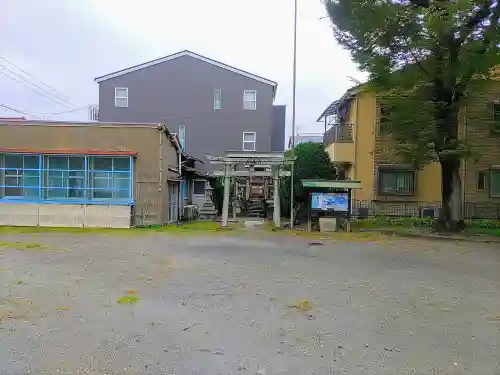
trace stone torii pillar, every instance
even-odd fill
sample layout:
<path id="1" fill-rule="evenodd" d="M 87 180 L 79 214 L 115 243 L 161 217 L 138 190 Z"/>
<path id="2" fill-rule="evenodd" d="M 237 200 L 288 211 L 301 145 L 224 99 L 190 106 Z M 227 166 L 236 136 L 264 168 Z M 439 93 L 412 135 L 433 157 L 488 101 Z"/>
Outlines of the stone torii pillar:
<path id="1" fill-rule="evenodd" d="M 232 168 L 229 164 L 226 164 L 224 168 L 224 186 L 223 199 L 222 216 L 221 227 L 224 227 L 222 228 L 228 227 L 229 204 L 230 186 L 230 172 Z"/>
<path id="2" fill-rule="evenodd" d="M 273 180 L 274 186 L 273 199 L 274 201 L 273 206 L 273 220 L 276 227 L 280 227 L 281 225 L 280 218 L 281 220 L 280 205 L 280 195 L 279 191 L 280 175 L 280 166 L 274 166 L 273 169 Z"/>

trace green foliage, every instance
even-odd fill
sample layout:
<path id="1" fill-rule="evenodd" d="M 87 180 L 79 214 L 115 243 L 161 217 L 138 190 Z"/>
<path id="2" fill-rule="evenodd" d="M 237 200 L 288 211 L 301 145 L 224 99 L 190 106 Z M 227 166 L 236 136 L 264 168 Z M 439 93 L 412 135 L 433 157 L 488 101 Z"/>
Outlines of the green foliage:
<path id="1" fill-rule="evenodd" d="M 325 0 L 326 9 L 332 21 L 334 34 L 338 42 L 350 51 L 354 61 L 358 63 L 361 69 L 370 73 L 370 88 L 376 90 L 386 110 L 380 129 L 392 135 L 396 143 L 396 152 L 415 165 L 421 166 L 436 160 L 470 157 L 470 148 L 458 139 L 458 107 L 465 99 L 466 94 L 471 94 L 491 81 L 491 68 L 499 63 L 498 51 L 500 6 L 479 5 L 476 0 L 445 1 L 413 0 Z"/>
<path id="2" fill-rule="evenodd" d="M 493 68 L 500 62 L 499 46 L 500 34 L 500 6 L 497 1 L 457 0 L 324 0 L 325 6 L 332 23 L 334 34 L 338 43 L 349 50 L 353 59 L 363 71 L 370 73 L 370 84 L 366 87 L 375 91 L 386 110 L 382 119 L 381 131 L 391 135 L 396 144 L 394 152 L 418 167 L 437 160 L 441 163 L 442 173 L 443 222 L 447 228 L 458 227 L 452 218 L 456 206 L 451 205 L 452 196 L 458 197 L 460 159 L 470 157 L 473 150 L 459 136 L 459 111 L 462 103 L 499 77 Z"/>
<path id="3" fill-rule="evenodd" d="M 308 198 L 307 194 L 304 190 L 301 183 L 301 179 L 324 179 L 331 180 L 336 179 L 336 173 L 335 168 L 331 162 L 330 157 L 323 144 L 312 142 L 299 143 L 293 150 L 289 150 L 284 154 L 287 156 L 295 155 L 296 159 L 294 167 L 294 200 L 295 204 L 307 203 Z M 290 178 L 285 178 L 280 185 L 280 194 L 281 198 L 282 214 L 289 216 L 290 188 Z M 290 166 L 286 166 L 286 169 L 291 170 Z"/>
<path id="4" fill-rule="evenodd" d="M 356 227 L 361 228 L 389 228 L 393 227 L 410 228 L 430 229 L 434 227 L 437 222 L 434 218 L 403 217 L 391 216 L 375 216 L 375 217 L 364 219 L 354 219 L 353 222 Z M 469 228 L 480 229 L 494 229 L 492 230 L 500 229 L 500 220 L 482 219 L 471 219 L 466 220 L 466 224 Z"/>
<path id="5" fill-rule="evenodd" d="M 223 177 L 218 177 L 215 179 L 210 180 L 210 184 L 213 190 L 212 191 L 212 197 L 215 208 L 218 214 L 222 214 L 223 196 L 224 189 L 223 182 Z"/>

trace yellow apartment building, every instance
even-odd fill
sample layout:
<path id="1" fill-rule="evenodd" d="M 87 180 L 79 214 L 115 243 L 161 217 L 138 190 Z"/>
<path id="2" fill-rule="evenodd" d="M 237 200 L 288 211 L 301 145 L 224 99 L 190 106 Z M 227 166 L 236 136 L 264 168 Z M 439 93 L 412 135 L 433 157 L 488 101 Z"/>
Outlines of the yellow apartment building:
<path id="1" fill-rule="evenodd" d="M 441 173 L 439 163 L 429 164 L 419 170 L 405 163 L 394 154 L 393 139 L 379 132 L 380 106 L 373 91 L 358 86 L 348 90 L 345 94 L 326 108 L 317 120 L 325 124 L 324 144 L 334 164 L 346 178 L 360 181 L 362 188 L 353 192 L 354 207 L 365 209 L 364 214 L 388 214 L 410 216 L 422 215 L 422 209 L 430 210 L 434 216 L 438 215 L 441 198 Z M 500 218 L 500 87 L 473 97 L 462 108 L 460 118 L 460 136 L 465 138 L 477 150 L 473 157 L 463 161 L 461 169 L 464 207 L 466 217 L 479 217 Z"/>

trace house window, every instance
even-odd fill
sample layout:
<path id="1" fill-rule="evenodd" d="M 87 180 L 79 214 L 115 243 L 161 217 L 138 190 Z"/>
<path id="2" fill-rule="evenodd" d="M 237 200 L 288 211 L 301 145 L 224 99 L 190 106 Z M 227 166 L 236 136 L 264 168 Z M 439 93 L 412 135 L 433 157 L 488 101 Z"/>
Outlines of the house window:
<path id="1" fill-rule="evenodd" d="M 491 169 L 490 178 L 490 196 L 493 197 L 500 197 L 500 169 L 494 170 L 496 169 L 492 170 Z"/>
<path id="2" fill-rule="evenodd" d="M 121 204 L 132 204 L 132 160 L 130 156 L 88 156 L 84 155 L 0 154 L 0 199 L 21 199 L 33 201 L 67 201 L 85 203 L 97 203 L 101 200 Z"/>
<path id="3" fill-rule="evenodd" d="M 244 90 L 243 101 L 243 108 L 246 110 L 256 110 L 256 99 L 257 91 L 253 90 L 246 90 L 245 92 Z"/>
<path id="4" fill-rule="evenodd" d="M 477 174 L 477 189 L 478 191 L 482 191 L 486 189 L 486 172 L 484 171 L 478 171 Z"/>
<path id="5" fill-rule="evenodd" d="M 115 87 L 115 107 L 128 107 L 128 88 L 117 87 L 116 89 Z"/>
<path id="6" fill-rule="evenodd" d="M 58 199 L 81 198 L 85 198 L 85 156 L 55 156 L 50 155 L 45 157 L 45 180 L 44 199 Z"/>
<path id="7" fill-rule="evenodd" d="M 214 90 L 214 109 L 217 110 L 221 109 L 221 90 Z"/>
<path id="8" fill-rule="evenodd" d="M 130 167 L 129 158 L 123 157 L 113 157 L 98 156 L 90 158 L 89 162 L 90 166 L 89 175 L 89 181 L 91 185 L 92 199 L 115 199 L 119 200 L 128 198 L 130 193 Z"/>
<path id="9" fill-rule="evenodd" d="M 493 103 L 493 131 L 497 131 L 500 132 L 500 103 Z"/>
<path id="10" fill-rule="evenodd" d="M 205 193 L 205 181 L 203 180 L 195 180 L 193 186 L 193 194 L 196 195 L 204 195 Z"/>
<path id="11" fill-rule="evenodd" d="M 380 195 L 414 195 L 415 191 L 415 172 L 411 170 L 385 169 L 380 169 L 378 179 L 378 189 Z"/>
<path id="12" fill-rule="evenodd" d="M 186 136 L 185 129 L 185 125 L 179 125 L 179 140 L 182 150 L 185 150 L 185 140 Z"/>
<path id="13" fill-rule="evenodd" d="M 7 197 L 28 198 L 33 197 L 37 197 L 39 193 L 38 187 L 40 174 L 39 167 L 39 157 L 35 155 L 9 154 L 0 155 L 0 198 Z"/>
<path id="14" fill-rule="evenodd" d="M 243 150 L 246 151 L 255 151 L 256 147 L 256 133 L 254 132 L 244 132 L 243 135 Z"/>

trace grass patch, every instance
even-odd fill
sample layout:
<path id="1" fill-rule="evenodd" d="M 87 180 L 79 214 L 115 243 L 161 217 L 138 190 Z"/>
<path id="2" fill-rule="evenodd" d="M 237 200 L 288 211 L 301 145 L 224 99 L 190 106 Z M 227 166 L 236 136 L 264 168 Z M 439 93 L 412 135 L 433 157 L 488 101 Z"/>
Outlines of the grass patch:
<path id="1" fill-rule="evenodd" d="M 435 223 L 435 219 L 431 218 L 405 217 L 376 216 L 371 218 L 363 219 L 352 219 L 353 227 L 357 229 L 381 229 L 405 232 L 418 230 L 431 232 Z M 493 237 L 500 237 L 500 220 L 480 219 L 469 219 L 465 221 L 468 228 L 461 235 L 485 235 Z"/>
<path id="2" fill-rule="evenodd" d="M 137 296 L 133 295 L 127 295 L 119 298 L 117 301 L 118 304 L 134 304 L 139 302 L 139 298 Z"/>
<path id="3" fill-rule="evenodd" d="M 177 225 L 169 225 L 165 227 L 160 230 L 162 232 L 174 234 L 225 234 L 238 231 L 242 229 L 242 223 L 230 223 L 228 228 L 221 228 L 220 223 L 210 220 L 200 220 Z"/>
<path id="4" fill-rule="evenodd" d="M 0 242 L 0 248 L 15 249 L 15 250 L 26 251 L 37 251 L 48 250 L 48 249 L 45 245 L 36 243 L 14 242 Z"/>
<path id="5" fill-rule="evenodd" d="M 197 221 L 189 222 L 178 224 L 172 224 L 165 226 L 156 225 L 145 227 L 123 228 L 124 229 L 112 228 L 77 228 L 55 227 L 24 227 L 0 226 L 0 234 L 37 234 L 41 233 L 62 234 L 100 234 L 123 235 L 140 235 L 152 233 L 187 234 L 194 233 L 198 234 L 219 233 L 224 233 L 233 232 L 242 229 L 242 225 L 238 223 L 230 223 L 229 229 L 220 229 L 220 223 L 210 220 L 199 220 Z"/>
<path id="6" fill-rule="evenodd" d="M 266 231 L 277 235 L 297 237 L 314 240 L 330 240 L 342 242 L 360 242 L 365 243 L 387 241 L 390 237 L 382 233 L 374 231 L 331 232 L 310 232 L 291 229 L 285 229 L 274 231 L 263 229 Z"/>
<path id="7" fill-rule="evenodd" d="M 305 299 L 303 300 L 301 300 L 294 304 L 289 305 L 289 308 L 293 308 L 297 310 L 297 311 L 304 312 L 310 311 L 312 308 L 312 304 L 309 300 Z"/>

